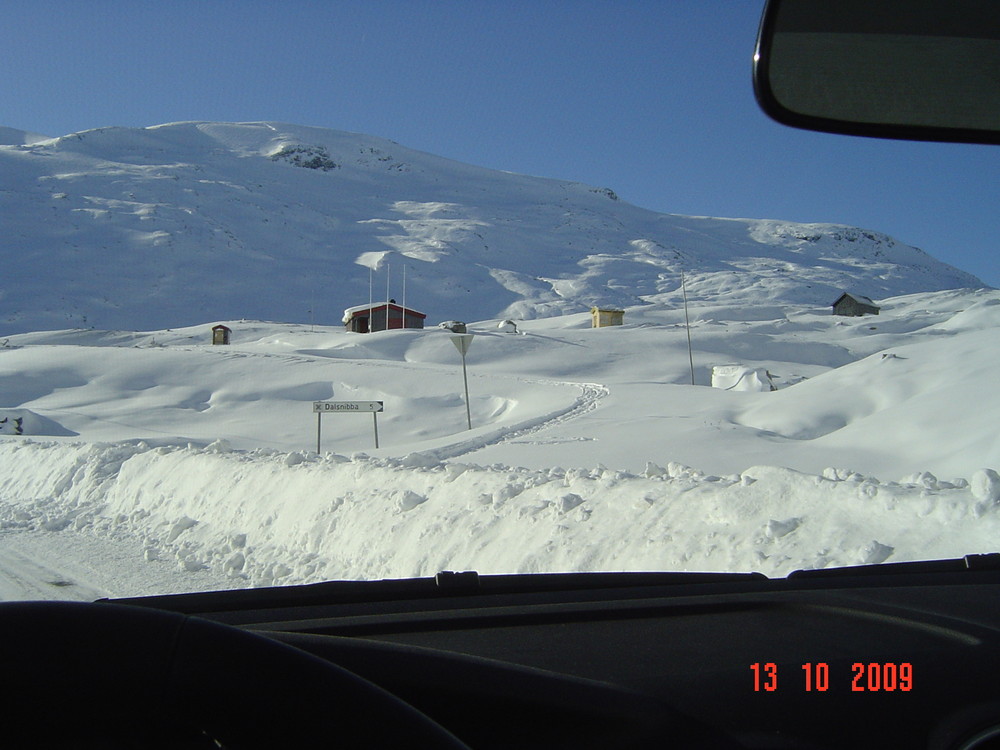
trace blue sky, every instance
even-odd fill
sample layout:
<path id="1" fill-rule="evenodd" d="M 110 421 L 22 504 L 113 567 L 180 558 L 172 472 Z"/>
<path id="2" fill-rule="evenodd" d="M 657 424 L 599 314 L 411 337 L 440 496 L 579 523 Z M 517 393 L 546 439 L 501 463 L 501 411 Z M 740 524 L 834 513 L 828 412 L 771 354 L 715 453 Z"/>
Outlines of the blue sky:
<path id="1" fill-rule="evenodd" d="M 1000 287 L 1000 146 L 904 143 L 800 132 L 772 123 L 755 107 L 750 82 L 750 60 L 763 0 L 366 0 L 362 2 L 327 0 L 87 0 L 8 0 L 0 33 L 0 124 L 55 136 L 108 125 L 143 126 L 183 120 L 274 120 L 365 133 L 389 138 L 410 147 L 483 166 L 610 187 L 629 202 L 661 212 L 843 223 L 883 231 Z"/>

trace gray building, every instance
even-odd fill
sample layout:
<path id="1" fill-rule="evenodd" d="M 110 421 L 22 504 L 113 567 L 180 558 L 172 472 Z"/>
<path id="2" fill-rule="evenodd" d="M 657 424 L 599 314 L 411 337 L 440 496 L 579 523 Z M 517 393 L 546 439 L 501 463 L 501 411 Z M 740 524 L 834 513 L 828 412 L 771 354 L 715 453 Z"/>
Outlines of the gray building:
<path id="1" fill-rule="evenodd" d="M 863 296 L 844 292 L 832 305 L 834 315 L 849 316 L 856 317 L 866 315 L 878 315 L 880 309 L 870 298 Z"/>

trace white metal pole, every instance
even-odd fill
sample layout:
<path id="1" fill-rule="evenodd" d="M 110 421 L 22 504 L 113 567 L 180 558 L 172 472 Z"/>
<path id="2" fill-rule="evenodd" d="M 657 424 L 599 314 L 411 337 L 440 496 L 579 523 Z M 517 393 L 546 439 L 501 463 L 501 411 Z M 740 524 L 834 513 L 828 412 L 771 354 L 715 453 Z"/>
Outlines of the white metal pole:
<path id="1" fill-rule="evenodd" d="M 683 271 L 681 273 L 682 289 L 687 337 L 690 370 L 691 384 L 695 386 L 695 376 L 694 372 L 692 348 L 690 327 L 686 289 L 685 277 Z"/>
<path id="2" fill-rule="evenodd" d="M 390 274 L 391 266 L 387 261 L 386 266 L 387 270 L 386 277 L 386 293 L 385 300 L 386 304 L 385 309 L 385 330 L 390 330 L 390 311 L 389 307 L 390 291 Z"/>
<path id="3" fill-rule="evenodd" d="M 462 352 L 463 375 L 465 394 L 465 398 L 467 413 L 467 419 L 468 429 L 472 430 L 471 421 L 471 414 L 470 405 L 468 384 L 466 364 L 466 357 L 465 352 Z"/>

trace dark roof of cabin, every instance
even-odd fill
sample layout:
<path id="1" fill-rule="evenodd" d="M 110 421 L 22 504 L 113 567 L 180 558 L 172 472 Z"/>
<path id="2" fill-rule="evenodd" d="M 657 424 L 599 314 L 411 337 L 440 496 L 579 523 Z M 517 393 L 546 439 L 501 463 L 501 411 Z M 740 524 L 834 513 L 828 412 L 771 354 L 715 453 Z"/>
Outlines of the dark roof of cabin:
<path id="1" fill-rule="evenodd" d="M 346 324 L 357 314 L 361 312 L 368 312 L 384 308 L 389 307 L 404 311 L 408 314 L 423 318 L 427 318 L 426 314 L 409 307 L 404 307 L 398 303 L 381 301 L 383 302 L 378 302 L 350 307 L 345 309 L 342 321 Z"/>
<path id="2" fill-rule="evenodd" d="M 845 292 L 830 306 L 836 306 L 846 297 L 860 304 L 876 308 L 879 306 L 876 303 L 868 297 L 856 294 Z"/>

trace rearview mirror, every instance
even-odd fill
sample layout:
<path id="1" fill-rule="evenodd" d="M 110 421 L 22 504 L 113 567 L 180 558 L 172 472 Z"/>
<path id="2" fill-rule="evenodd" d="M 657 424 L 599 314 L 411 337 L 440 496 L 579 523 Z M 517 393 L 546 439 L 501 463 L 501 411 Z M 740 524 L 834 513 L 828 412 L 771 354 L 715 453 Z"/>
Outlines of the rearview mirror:
<path id="1" fill-rule="evenodd" d="M 784 124 L 813 130 L 882 137 L 962 142 L 1000 143 L 1000 4 L 994 0 L 768 0 L 761 24 L 754 61 L 754 86 L 759 104 L 769 116 Z"/>

